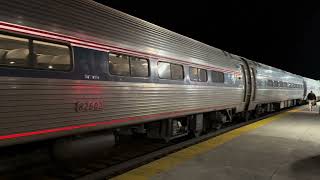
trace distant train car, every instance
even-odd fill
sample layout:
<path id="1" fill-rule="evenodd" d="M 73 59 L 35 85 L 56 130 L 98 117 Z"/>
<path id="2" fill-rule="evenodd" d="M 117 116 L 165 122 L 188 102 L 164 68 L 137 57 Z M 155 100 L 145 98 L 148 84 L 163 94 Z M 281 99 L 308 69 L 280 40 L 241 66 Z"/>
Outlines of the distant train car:
<path id="1" fill-rule="evenodd" d="M 320 83 L 319 81 L 308 78 L 304 78 L 306 77 L 302 78 L 304 79 L 305 85 L 304 100 L 306 100 L 307 96 L 307 94 L 311 92 L 312 91 L 313 91 L 317 98 L 318 101 L 320 98 Z"/>
<path id="2" fill-rule="evenodd" d="M 275 107 L 270 107 L 270 103 L 277 102 L 275 105 L 280 109 L 293 106 L 300 104 L 303 98 L 304 94 L 303 78 L 300 76 L 272 67 L 258 63 L 256 63 L 256 94 L 255 98 L 252 102 L 252 107 L 256 108 L 259 112 L 274 108 Z"/>
<path id="3" fill-rule="evenodd" d="M 47 139 L 58 138 L 92 132 L 135 133 L 143 133 L 149 136 L 168 140 L 191 133 L 198 134 L 212 128 L 219 128 L 223 123 L 231 121 L 237 116 L 247 117 L 251 114 L 258 114 L 296 105 L 304 98 L 303 78 L 299 76 L 237 56 L 186 37 L 118 11 L 89 0 L 58 1 L 43 1 L 35 0 L 25 1 L 12 0 L 0 4 L 0 147 Z"/>

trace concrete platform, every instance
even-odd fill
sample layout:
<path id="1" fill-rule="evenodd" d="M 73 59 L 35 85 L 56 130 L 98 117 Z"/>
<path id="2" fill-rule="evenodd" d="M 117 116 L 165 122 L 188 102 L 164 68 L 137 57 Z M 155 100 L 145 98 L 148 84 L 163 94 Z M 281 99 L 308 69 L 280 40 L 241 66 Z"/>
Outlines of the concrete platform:
<path id="1" fill-rule="evenodd" d="M 174 180 L 193 180 L 203 179 L 226 180 L 316 180 L 320 180 L 320 115 L 316 112 L 309 112 L 306 105 L 281 114 L 235 130 L 180 151 L 114 178 L 115 179 L 131 179 Z"/>

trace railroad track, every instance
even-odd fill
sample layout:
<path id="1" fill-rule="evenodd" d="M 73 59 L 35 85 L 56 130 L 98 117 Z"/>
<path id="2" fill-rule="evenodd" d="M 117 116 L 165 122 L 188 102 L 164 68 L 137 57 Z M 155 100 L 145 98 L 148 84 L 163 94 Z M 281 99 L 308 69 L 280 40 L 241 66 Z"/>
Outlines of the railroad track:
<path id="1" fill-rule="evenodd" d="M 42 158 L 46 161 L 39 163 L 35 163 L 31 166 L 27 167 L 21 167 L 15 171 L 3 175 L 1 179 L 19 179 L 23 178 L 34 179 L 62 180 L 77 179 L 81 180 L 106 179 L 118 175 L 142 165 L 160 158 L 166 155 L 206 140 L 232 130 L 280 113 L 288 110 L 288 109 L 277 112 L 271 113 L 249 121 L 245 122 L 229 124 L 224 128 L 206 134 L 199 137 L 192 138 L 188 137 L 181 138 L 168 143 L 158 140 L 153 140 L 142 137 L 125 137 L 126 139 L 116 146 L 108 153 L 102 154 L 90 161 L 81 162 L 81 161 L 60 162 L 49 158 Z"/>

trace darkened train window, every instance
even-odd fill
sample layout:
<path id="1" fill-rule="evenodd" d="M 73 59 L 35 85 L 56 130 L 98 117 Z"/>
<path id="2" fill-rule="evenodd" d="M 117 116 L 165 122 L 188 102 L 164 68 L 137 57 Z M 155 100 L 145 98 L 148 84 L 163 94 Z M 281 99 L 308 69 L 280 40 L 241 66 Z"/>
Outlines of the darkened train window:
<path id="1" fill-rule="evenodd" d="M 60 70 L 69 70 L 71 67 L 71 63 L 69 51 L 69 47 L 64 45 L 60 45 L 46 42 L 33 40 L 33 47 L 34 53 L 36 57 L 36 66 L 39 68 L 49 69 Z"/>
<path id="2" fill-rule="evenodd" d="M 3 35 L 0 34 L 0 65 L 11 66 L 26 67 L 30 66 L 29 61 L 28 63 L 29 55 L 29 45 L 28 47 L 29 40 L 24 38 L 20 38 L 11 36 Z"/>
<path id="3" fill-rule="evenodd" d="M 283 87 L 288 87 L 288 83 L 287 82 L 283 82 Z"/>
<path id="4" fill-rule="evenodd" d="M 212 71 L 212 82 L 220 83 L 224 83 L 224 73 L 222 72 Z"/>
<path id="5" fill-rule="evenodd" d="M 200 83 L 201 82 L 206 82 L 207 80 L 207 71 L 203 69 L 198 69 L 198 74 Z"/>
<path id="6" fill-rule="evenodd" d="M 126 76 L 130 76 L 129 61 L 129 56 L 116 54 L 110 53 L 109 54 L 109 69 L 111 74 L 115 75 Z"/>
<path id="7" fill-rule="evenodd" d="M 107 71 L 106 67 L 107 62 L 106 61 L 107 57 L 107 53 L 101 51 L 89 49 L 84 49 L 84 48 L 79 51 L 77 51 L 76 56 L 79 67 L 79 72 L 84 75 L 87 79 L 91 77 L 85 76 L 86 75 L 97 75 L 103 77 Z"/>
<path id="8" fill-rule="evenodd" d="M 149 65 L 147 60 L 145 59 L 138 58 L 134 57 L 131 57 L 130 60 L 130 64 L 131 76 L 136 77 L 148 77 L 149 75 L 148 69 L 149 69 L 148 67 Z"/>
<path id="9" fill-rule="evenodd" d="M 190 67 L 190 80 L 193 81 L 198 81 L 198 69 L 193 67 Z"/>
<path id="10" fill-rule="evenodd" d="M 171 65 L 171 79 L 176 80 L 182 80 L 184 78 L 183 67 L 182 65 L 172 64 Z"/>
<path id="11" fill-rule="evenodd" d="M 278 81 L 274 81 L 273 85 L 275 86 L 273 87 L 279 87 L 279 82 Z"/>
<path id="12" fill-rule="evenodd" d="M 268 80 L 267 83 L 267 84 L 269 87 L 273 87 L 273 81 L 272 80 Z"/>
<path id="13" fill-rule="evenodd" d="M 158 70 L 159 78 L 164 79 L 169 79 L 171 78 L 171 74 L 170 63 L 162 62 L 158 62 Z"/>

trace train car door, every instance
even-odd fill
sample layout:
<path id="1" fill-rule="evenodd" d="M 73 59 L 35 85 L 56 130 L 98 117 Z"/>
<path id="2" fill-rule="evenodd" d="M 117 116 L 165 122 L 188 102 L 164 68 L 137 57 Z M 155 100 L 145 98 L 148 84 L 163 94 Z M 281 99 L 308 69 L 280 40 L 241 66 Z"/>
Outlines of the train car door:
<path id="1" fill-rule="evenodd" d="M 303 80 L 303 87 L 304 89 L 303 94 L 303 98 L 306 98 L 307 92 L 307 85 L 305 80 Z"/>
<path id="2" fill-rule="evenodd" d="M 252 81 L 251 74 L 248 62 L 245 59 L 241 58 L 241 59 L 244 63 L 244 65 L 241 65 L 242 70 L 244 79 L 244 97 L 243 102 L 245 102 L 245 111 L 248 111 L 249 106 L 252 93 Z"/>
<path id="3" fill-rule="evenodd" d="M 252 96 L 251 100 L 254 101 L 255 101 L 256 95 L 256 90 L 257 86 L 256 81 L 256 69 L 255 69 L 252 67 L 250 68 L 252 77 L 251 80 L 252 78 Z"/>

